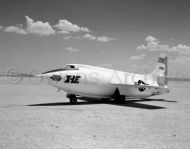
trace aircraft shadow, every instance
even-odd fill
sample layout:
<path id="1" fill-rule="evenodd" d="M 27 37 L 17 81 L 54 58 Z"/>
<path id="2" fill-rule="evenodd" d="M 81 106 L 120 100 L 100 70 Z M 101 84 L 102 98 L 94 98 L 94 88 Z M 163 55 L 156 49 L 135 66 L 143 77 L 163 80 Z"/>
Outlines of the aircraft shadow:
<path id="1" fill-rule="evenodd" d="M 145 103 L 141 104 L 143 103 L 139 103 L 135 101 L 126 101 L 126 103 L 125 104 L 111 103 L 107 103 L 110 104 L 119 106 L 130 107 L 144 109 L 152 110 L 161 109 L 166 109 L 166 107 L 157 106 L 148 104 L 143 104 Z"/>
<path id="2" fill-rule="evenodd" d="M 29 106 L 70 106 L 83 105 L 98 104 L 102 104 L 102 102 L 101 102 L 97 100 L 98 101 L 94 100 L 96 101 L 88 101 L 90 102 L 83 101 L 85 102 L 81 101 L 83 102 L 78 101 L 77 104 L 72 104 L 68 102 L 62 102 L 50 103 L 46 103 L 34 104 L 26 105 Z"/>
<path id="3" fill-rule="evenodd" d="M 125 100 L 127 101 L 123 104 L 118 103 L 113 100 L 105 101 L 104 102 L 97 99 L 93 99 L 84 97 L 80 97 L 79 99 L 84 100 L 86 101 L 78 101 L 78 103 L 76 104 L 70 104 L 68 101 L 67 103 L 65 102 L 47 103 L 33 104 L 27 106 L 72 106 L 83 105 L 100 104 L 108 104 L 113 105 L 126 107 L 130 107 L 144 109 L 152 110 L 161 109 L 166 109 L 166 107 L 164 107 L 153 105 L 141 103 L 142 102 L 154 101 L 169 102 L 176 102 L 178 101 L 173 101 L 162 99 L 148 99 L 148 98 L 133 100 Z"/>
<path id="4" fill-rule="evenodd" d="M 176 100 L 172 100 L 160 99 L 146 98 L 142 98 L 137 101 L 156 101 L 167 102 L 176 103 L 177 101 Z"/>

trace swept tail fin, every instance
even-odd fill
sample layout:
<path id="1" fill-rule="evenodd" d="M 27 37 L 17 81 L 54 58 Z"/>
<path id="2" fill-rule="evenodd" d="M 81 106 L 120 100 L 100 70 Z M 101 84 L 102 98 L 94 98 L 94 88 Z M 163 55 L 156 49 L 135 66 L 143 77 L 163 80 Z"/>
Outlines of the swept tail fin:
<path id="1" fill-rule="evenodd" d="M 168 59 L 166 55 L 165 54 L 161 54 L 159 58 L 158 59 L 157 64 L 155 68 L 151 73 L 150 75 L 152 75 L 156 80 L 159 86 L 163 86 L 167 85 L 167 81 L 168 69 L 168 62 L 167 64 Z"/>

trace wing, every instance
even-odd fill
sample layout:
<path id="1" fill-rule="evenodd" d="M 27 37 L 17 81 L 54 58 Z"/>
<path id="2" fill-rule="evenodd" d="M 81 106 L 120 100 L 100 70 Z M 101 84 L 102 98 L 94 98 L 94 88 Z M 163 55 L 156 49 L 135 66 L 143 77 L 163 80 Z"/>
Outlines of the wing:
<path id="1" fill-rule="evenodd" d="M 113 84 L 117 87 L 115 88 L 118 88 L 121 95 L 126 95 L 128 97 L 148 97 L 154 95 L 162 94 L 166 92 L 169 92 L 169 89 L 165 87 L 159 86 L 144 85 L 140 85 L 136 84 L 132 85 L 128 84 Z"/>

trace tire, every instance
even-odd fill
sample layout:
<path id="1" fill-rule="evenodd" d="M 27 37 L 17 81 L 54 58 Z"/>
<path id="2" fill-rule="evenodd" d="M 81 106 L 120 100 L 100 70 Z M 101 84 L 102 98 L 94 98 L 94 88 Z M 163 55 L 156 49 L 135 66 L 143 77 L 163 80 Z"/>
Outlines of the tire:
<path id="1" fill-rule="evenodd" d="M 71 104 L 76 104 L 77 102 L 77 100 L 76 95 L 72 94 L 67 94 L 67 98 L 69 98 Z"/>
<path id="2" fill-rule="evenodd" d="M 120 104 L 125 104 L 125 96 L 123 95 L 121 95 L 116 98 L 115 99 L 116 102 Z"/>
<path id="3" fill-rule="evenodd" d="M 125 96 L 120 94 L 120 92 L 118 88 L 117 87 L 112 97 L 116 102 L 120 104 L 124 104 L 125 102 Z"/>

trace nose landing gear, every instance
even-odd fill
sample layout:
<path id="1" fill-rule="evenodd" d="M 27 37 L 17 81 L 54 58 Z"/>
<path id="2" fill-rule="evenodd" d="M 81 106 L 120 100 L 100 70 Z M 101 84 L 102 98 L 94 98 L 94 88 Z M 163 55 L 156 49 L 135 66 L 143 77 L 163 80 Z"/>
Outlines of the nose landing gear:
<path id="1" fill-rule="evenodd" d="M 76 95 L 72 94 L 68 94 L 66 95 L 68 99 L 69 98 L 71 104 L 76 104 L 77 102 L 77 100 Z"/>

